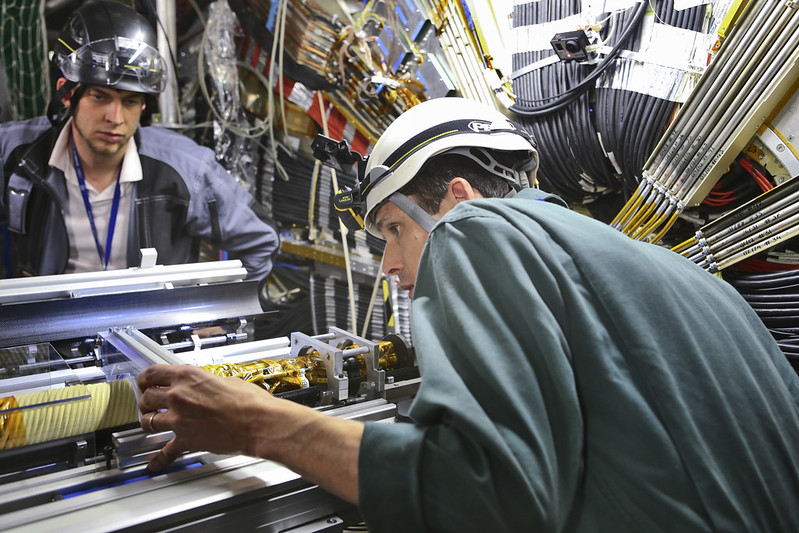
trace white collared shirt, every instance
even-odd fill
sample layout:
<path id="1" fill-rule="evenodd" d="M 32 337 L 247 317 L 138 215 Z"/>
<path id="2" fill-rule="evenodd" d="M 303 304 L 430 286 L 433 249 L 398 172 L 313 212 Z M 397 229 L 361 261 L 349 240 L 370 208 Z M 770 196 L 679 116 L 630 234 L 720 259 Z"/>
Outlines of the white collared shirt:
<path id="1" fill-rule="evenodd" d="M 66 273 L 104 270 L 97 250 L 72 159 L 70 138 L 71 118 L 61 132 L 55 144 L 49 161 L 50 165 L 63 171 L 66 179 L 68 201 L 65 207 L 65 221 L 70 243 L 70 253 Z M 142 169 L 135 142 L 132 137 L 128 143 L 123 160 L 120 176 L 120 201 L 115 226 L 108 269 L 127 269 L 127 246 L 134 182 L 142 180 Z M 113 185 L 98 193 L 90 183 L 86 182 L 87 189 L 99 240 L 103 249 L 107 241 L 107 234 L 115 187 Z"/>

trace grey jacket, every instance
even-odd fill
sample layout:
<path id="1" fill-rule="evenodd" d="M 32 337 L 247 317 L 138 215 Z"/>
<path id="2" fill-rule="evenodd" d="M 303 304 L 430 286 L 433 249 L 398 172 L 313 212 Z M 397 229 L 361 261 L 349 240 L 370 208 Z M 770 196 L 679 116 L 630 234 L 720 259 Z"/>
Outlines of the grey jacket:
<path id="1" fill-rule="evenodd" d="M 159 264 L 178 264 L 198 261 L 200 241 L 204 239 L 242 261 L 250 279 L 264 279 L 271 270 L 273 254 L 279 246 L 278 234 L 259 205 L 216 160 L 212 151 L 181 135 L 159 127 L 143 127 L 135 133 L 144 179 L 136 183 L 128 232 L 128 266 L 138 266 L 140 248 L 156 248 Z M 0 219 L 8 224 L 11 249 L 11 270 L 6 276 L 61 274 L 66 267 L 70 248 L 65 223 L 66 187 L 64 175 L 60 170 L 48 166 L 51 151 L 60 131 L 45 116 L 28 120 L 0 124 L 0 161 L 4 178 L 0 183 Z"/>

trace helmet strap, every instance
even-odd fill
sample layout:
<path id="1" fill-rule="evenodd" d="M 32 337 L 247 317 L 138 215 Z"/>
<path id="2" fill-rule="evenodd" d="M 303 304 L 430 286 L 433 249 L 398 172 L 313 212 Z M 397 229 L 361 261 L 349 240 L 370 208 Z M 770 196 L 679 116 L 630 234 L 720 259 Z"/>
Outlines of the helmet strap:
<path id="1" fill-rule="evenodd" d="M 437 220 L 409 198 L 405 195 L 399 192 L 395 192 L 386 199 L 395 205 L 406 214 L 428 233 L 430 233 L 437 222 Z M 505 198 L 511 198 L 517 194 L 517 190 L 511 189 L 505 196 Z"/>
<path id="2" fill-rule="evenodd" d="M 50 121 L 54 125 L 58 125 L 62 123 L 73 114 L 74 108 L 85 91 L 85 86 L 72 81 L 66 80 L 56 92 L 48 105 L 47 111 L 47 115 Z M 74 89 L 70 102 L 70 106 L 68 108 L 63 105 L 62 99 Z"/>
<path id="3" fill-rule="evenodd" d="M 70 112 L 74 114 L 76 108 L 80 99 L 81 99 L 85 92 L 87 88 L 86 84 L 80 83 L 75 88 L 70 99 Z"/>
<path id="4" fill-rule="evenodd" d="M 68 80 L 66 80 L 57 91 L 55 95 L 56 100 L 60 102 L 70 91 L 78 86 L 79 83 Z"/>
<path id="5" fill-rule="evenodd" d="M 386 199 L 395 205 L 406 214 L 428 233 L 430 233 L 437 222 L 435 218 L 424 210 L 417 204 L 405 195 L 396 191 Z"/>

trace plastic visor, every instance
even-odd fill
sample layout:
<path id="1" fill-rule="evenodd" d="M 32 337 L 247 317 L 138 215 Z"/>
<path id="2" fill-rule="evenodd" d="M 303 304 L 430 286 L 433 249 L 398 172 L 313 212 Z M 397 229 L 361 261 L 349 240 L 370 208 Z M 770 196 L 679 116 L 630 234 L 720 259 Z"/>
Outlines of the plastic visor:
<path id="1" fill-rule="evenodd" d="M 111 86 L 117 85 L 123 77 L 137 80 L 142 89 L 147 92 L 161 92 L 165 86 L 164 62 L 157 50 L 151 46 L 136 40 L 120 38 L 111 38 L 94 41 L 82 46 L 64 58 L 59 66 L 66 78 L 72 81 L 80 81 Z M 67 43 L 60 42 L 68 48 Z"/>

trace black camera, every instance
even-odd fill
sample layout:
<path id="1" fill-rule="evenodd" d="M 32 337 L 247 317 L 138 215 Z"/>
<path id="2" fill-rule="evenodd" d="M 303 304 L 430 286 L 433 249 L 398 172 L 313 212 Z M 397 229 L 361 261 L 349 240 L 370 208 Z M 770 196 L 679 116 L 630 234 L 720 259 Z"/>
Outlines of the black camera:
<path id="1" fill-rule="evenodd" d="M 584 30 L 577 30 L 555 34 L 550 42 L 558 57 L 563 61 L 593 62 L 596 58 L 597 54 L 595 50 L 590 50 L 591 44 L 589 37 Z"/>

